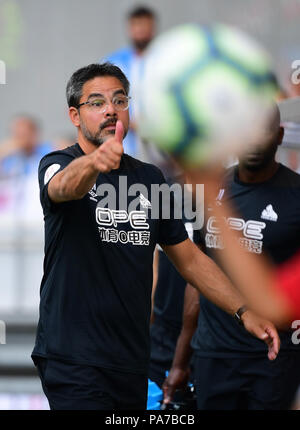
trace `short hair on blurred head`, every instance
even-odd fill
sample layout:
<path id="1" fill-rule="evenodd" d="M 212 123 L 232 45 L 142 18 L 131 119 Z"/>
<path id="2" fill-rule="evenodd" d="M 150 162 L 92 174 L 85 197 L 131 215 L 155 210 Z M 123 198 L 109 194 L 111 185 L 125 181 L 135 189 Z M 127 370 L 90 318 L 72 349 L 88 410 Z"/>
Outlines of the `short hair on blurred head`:
<path id="1" fill-rule="evenodd" d="M 151 9 L 146 6 L 139 5 L 141 6 L 137 6 L 130 10 L 128 14 L 128 18 L 129 20 L 134 18 L 147 17 L 151 18 L 155 20 L 156 18 L 156 13 Z"/>
<path id="2" fill-rule="evenodd" d="M 129 82 L 127 78 L 120 68 L 108 62 L 100 64 L 95 63 L 79 69 L 73 73 L 67 84 L 66 91 L 67 102 L 69 107 L 78 107 L 82 93 L 82 89 L 84 84 L 88 81 L 93 79 L 97 77 L 102 77 L 109 76 L 117 78 L 121 83 L 124 89 L 127 96 L 129 92 Z"/>

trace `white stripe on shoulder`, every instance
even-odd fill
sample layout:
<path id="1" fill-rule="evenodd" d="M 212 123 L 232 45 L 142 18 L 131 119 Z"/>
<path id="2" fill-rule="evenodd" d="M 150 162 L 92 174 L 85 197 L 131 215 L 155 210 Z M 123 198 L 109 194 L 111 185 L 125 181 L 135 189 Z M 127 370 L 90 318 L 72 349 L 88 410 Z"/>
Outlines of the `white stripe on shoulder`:
<path id="1" fill-rule="evenodd" d="M 56 172 L 60 169 L 61 165 L 59 164 L 52 164 L 52 165 L 48 167 L 45 173 L 44 178 L 44 185 L 46 185 Z"/>

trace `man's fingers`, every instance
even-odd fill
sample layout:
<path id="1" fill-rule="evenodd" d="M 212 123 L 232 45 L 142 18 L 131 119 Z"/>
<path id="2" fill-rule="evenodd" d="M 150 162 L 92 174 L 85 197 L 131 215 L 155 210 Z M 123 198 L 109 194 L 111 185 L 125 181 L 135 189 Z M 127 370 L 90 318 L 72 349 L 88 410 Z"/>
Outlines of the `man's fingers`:
<path id="1" fill-rule="evenodd" d="M 122 142 L 120 145 L 120 142 L 115 142 L 113 143 L 112 143 L 109 149 L 115 154 L 119 156 L 121 156 L 123 153 L 123 147 Z"/>
<path id="2" fill-rule="evenodd" d="M 262 319 L 258 317 L 254 314 L 249 311 L 242 314 L 246 316 L 243 322 L 246 329 L 249 332 L 259 339 L 263 340 L 267 344 L 268 348 L 268 358 L 273 361 L 276 358 L 280 348 L 280 339 L 276 327 L 270 322 Z"/>
<path id="3" fill-rule="evenodd" d="M 273 360 L 277 357 L 278 351 L 277 343 L 276 342 L 276 338 L 274 338 L 271 336 L 270 336 L 268 332 L 259 329 L 258 331 L 257 329 L 257 337 L 261 339 L 267 344 L 268 348 L 268 356 L 269 360 Z"/>
<path id="4" fill-rule="evenodd" d="M 108 140 L 99 147 L 99 154 L 101 154 L 101 156 L 106 155 L 111 157 L 117 155 L 119 158 L 123 153 L 124 151 L 122 143 L 121 143 L 114 138 L 116 137 L 113 137 Z"/>
<path id="5" fill-rule="evenodd" d="M 277 331 L 275 328 L 267 326 L 265 329 L 266 332 L 272 340 L 272 341 L 277 352 L 279 352 L 280 346 L 280 339 Z"/>
<path id="6" fill-rule="evenodd" d="M 265 342 L 268 346 L 268 356 L 269 360 L 275 360 L 278 354 L 280 347 L 280 339 L 279 337 L 276 329 L 270 326 L 265 326 L 263 336 L 262 334 L 261 339 L 265 341 Z"/>
<path id="7" fill-rule="evenodd" d="M 119 167 L 120 163 L 120 157 L 116 156 L 115 156 L 112 154 L 103 154 L 103 156 L 96 161 L 95 165 L 98 170 L 104 173 L 111 171 L 112 169 L 116 169 Z"/>
<path id="8" fill-rule="evenodd" d="M 276 348 L 274 346 L 273 342 L 270 342 L 268 345 L 268 356 L 269 360 L 273 361 L 274 360 L 276 359 L 278 352 L 278 350 L 276 353 Z"/>
<path id="9" fill-rule="evenodd" d="M 115 135 L 106 140 L 104 143 L 98 147 L 93 154 L 94 158 L 94 164 L 95 168 L 104 173 L 108 172 L 113 169 L 117 169 L 120 165 L 121 157 L 124 151 L 122 141 L 124 133 L 124 128 L 122 123 L 119 119 L 116 124 Z"/>
<path id="10" fill-rule="evenodd" d="M 270 327 L 266 327 L 265 330 L 268 335 L 268 337 L 266 340 L 269 349 L 268 356 L 269 359 L 272 360 L 276 359 L 277 356 L 280 349 L 280 339 L 277 332 L 275 328 Z"/>
<path id="11" fill-rule="evenodd" d="M 122 121 L 118 120 L 116 123 L 115 134 L 115 138 L 118 142 L 122 144 L 124 133 L 124 129 Z"/>
<path id="12" fill-rule="evenodd" d="M 107 172 L 113 169 L 117 169 L 120 165 L 121 157 L 123 153 L 123 146 L 113 138 L 113 141 L 109 140 L 99 147 L 96 154 L 95 153 L 95 158 L 94 162 L 96 168 L 103 172 Z"/>
<path id="13" fill-rule="evenodd" d="M 174 394 L 174 390 L 166 381 L 163 385 L 162 390 L 163 388 L 163 393 L 164 397 L 163 402 L 165 404 L 167 404 L 171 402 Z"/>
<path id="14" fill-rule="evenodd" d="M 266 332 L 264 328 L 263 328 L 259 325 L 254 325 L 256 326 L 252 327 L 253 333 L 256 337 L 266 342 L 269 336 L 267 332 Z"/>
<path id="15" fill-rule="evenodd" d="M 107 160 L 115 162 L 116 161 L 120 161 L 123 150 L 122 146 L 118 143 L 114 142 L 109 146 L 104 149 L 101 155 L 102 160 Z"/>

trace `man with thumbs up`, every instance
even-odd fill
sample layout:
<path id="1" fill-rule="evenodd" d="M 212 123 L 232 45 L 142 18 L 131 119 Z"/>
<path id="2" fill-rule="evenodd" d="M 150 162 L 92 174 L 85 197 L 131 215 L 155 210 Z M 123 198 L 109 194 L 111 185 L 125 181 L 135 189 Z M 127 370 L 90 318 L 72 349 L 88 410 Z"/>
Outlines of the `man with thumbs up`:
<path id="1" fill-rule="evenodd" d="M 76 145 L 46 155 L 39 164 L 40 197 L 45 219 L 45 248 L 44 271 L 40 293 L 40 316 L 32 358 L 38 369 L 44 391 L 52 409 L 145 409 L 147 397 L 147 381 L 150 353 L 149 328 L 151 301 L 153 254 L 158 242 L 184 278 L 231 315 L 244 305 L 244 300 L 217 266 L 189 240 L 182 221 L 175 218 L 174 199 L 170 200 L 170 214 L 165 218 L 160 209 L 158 217 L 153 215 L 152 184 L 163 185 L 165 181 L 159 169 L 135 159 L 123 153 L 122 141 L 128 130 L 129 83 L 122 71 L 110 63 L 89 65 L 76 71 L 68 81 L 67 92 L 70 119 L 79 132 Z M 276 329 L 247 310 L 241 318 L 246 329 L 266 342 L 275 359 L 279 347 Z M 103 197 L 103 188 L 115 196 L 114 202 Z M 129 190 L 132 186 L 142 190 L 137 197 Z M 128 194 L 125 207 L 121 201 L 124 193 Z"/>

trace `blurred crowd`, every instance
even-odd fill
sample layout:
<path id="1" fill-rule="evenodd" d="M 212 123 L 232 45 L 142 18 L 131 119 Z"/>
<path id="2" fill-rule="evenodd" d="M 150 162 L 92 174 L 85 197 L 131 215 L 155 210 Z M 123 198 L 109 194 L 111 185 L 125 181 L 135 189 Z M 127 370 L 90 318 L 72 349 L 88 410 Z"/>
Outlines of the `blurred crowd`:
<path id="1" fill-rule="evenodd" d="M 9 135 L 0 145 L 0 219 L 2 223 L 7 223 L 16 221 L 31 224 L 42 220 L 42 213 L 39 201 L 39 193 L 37 177 L 37 171 L 39 162 L 42 157 L 53 150 L 62 149 L 74 142 L 64 137 L 51 141 L 43 140 L 40 120 L 26 113 L 16 115 L 11 121 L 9 125 Z"/>

